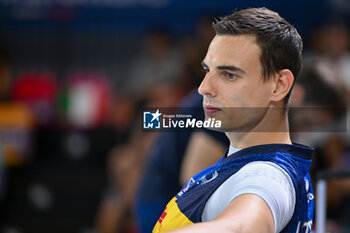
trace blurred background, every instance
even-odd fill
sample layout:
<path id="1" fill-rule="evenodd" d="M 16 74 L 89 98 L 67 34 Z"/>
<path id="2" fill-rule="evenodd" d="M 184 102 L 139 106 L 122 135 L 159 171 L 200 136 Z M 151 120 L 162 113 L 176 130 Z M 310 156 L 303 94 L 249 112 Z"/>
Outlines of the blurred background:
<path id="1" fill-rule="evenodd" d="M 154 225 L 166 203 L 195 171 L 191 163 L 198 164 L 196 158 L 184 159 L 187 144 L 201 142 L 190 140 L 191 132 L 178 135 L 142 132 L 141 128 L 142 106 L 173 107 L 190 103 L 194 97 L 193 91 L 200 83 L 203 77 L 200 64 L 206 52 L 207 47 L 214 34 L 210 24 L 215 18 L 232 13 L 236 9 L 265 6 L 278 12 L 298 29 L 304 40 L 304 67 L 292 96 L 291 107 L 326 106 L 340 107 L 306 114 L 296 114 L 293 119 L 294 140 L 316 147 L 312 172 L 313 178 L 319 170 L 328 169 L 350 168 L 350 133 L 345 129 L 341 132 L 312 130 L 321 125 L 342 120 L 348 120 L 346 110 L 350 103 L 350 61 L 349 46 L 350 2 L 346 0 L 277 1 L 237 0 L 198 1 L 172 0 L 0 0 L 0 233 L 7 233 L 75 233 L 149 232 L 150 225 Z M 328 199 L 327 228 L 329 232 L 350 232 L 350 179 L 328 181 Z M 223 138 L 218 145 L 215 134 L 210 136 L 216 140 L 211 148 L 225 149 L 227 142 Z M 155 198 L 161 192 L 161 198 Z"/>

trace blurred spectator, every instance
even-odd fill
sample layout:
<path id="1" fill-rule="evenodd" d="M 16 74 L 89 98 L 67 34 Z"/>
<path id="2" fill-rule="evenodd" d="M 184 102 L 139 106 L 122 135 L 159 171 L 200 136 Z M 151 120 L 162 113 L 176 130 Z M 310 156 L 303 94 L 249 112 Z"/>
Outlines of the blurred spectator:
<path id="1" fill-rule="evenodd" d="M 322 148 L 327 139 L 337 132 L 342 132 L 346 130 L 346 123 L 344 118 L 346 117 L 346 103 L 345 90 L 338 86 L 330 84 L 324 76 L 328 76 L 333 73 L 333 77 L 337 74 L 336 70 L 329 69 L 329 73 L 324 73 L 322 69 L 317 65 L 306 65 L 300 75 L 296 82 L 292 93 L 290 106 L 291 108 L 291 119 L 292 134 L 294 141 L 298 142 L 303 141 L 316 147 Z"/>
<path id="2" fill-rule="evenodd" d="M 346 122 L 344 118 L 346 117 L 346 104 L 345 89 L 330 83 L 327 80 L 324 76 L 332 77 L 337 75 L 336 70 L 329 69 L 327 73 L 317 65 L 306 65 L 300 75 L 295 85 L 292 93 L 290 106 L 293 114 L 291 118 L 293 130 L 293 135 L 295 140 L 299 141 L 306 140 L 310 145 L 322 147 L 326 139 L 336 132 L 344 132 L 346 129 Z"/>
<path id="3" fill-rule="evenodd" d="M 350 40 L 348 28 L 343 22 L 331 20 L 315 31 L 312 36 L 312 42 L 314 51 L 313 55 L 306 56 L 305 60 L 306 64 L 311 63 L 315 63 L 319 68 L 324 75 L 321 77 L 329 83 L 334 86 L 345 89 L 347 97 L 347 102 L 350 103 L 350 61 L 349 44 Z M 336 70 L 336 75 L 334 75 L 334 72 L 329 75 L 329 70 Z"/>
<path id="4" fill-rule="evenodd" d="M 147 151 L 153 146 L 154 142 L 159 135 L 155 132 L 142 132 L 140 126 L 142 112 L 138 109 L 131 113 L 131 109 L 128 107 L 128 103 L 125 99 L 122 103 L 127 110 L 126 117 L 132 117 L 130 123 L 130 119 L 124 119 L 121 112 L 113 111 L 117 114 L 116 117 L 117 123 L 124 122 L 130 127 L 131 135 L 128 141 L 122 145 L 118 145 L 109 153 L 107 163 L 109 179 L 109 186 L 102 200 L 95 220 L 95 228 L 98 233 L 128 232 L 137 232 L 137 224 L 132 212 L 135 207 L 135 193 L 141 176 L 141 172 L 148 157 Z M 148 107 L 169 108 L 176 106 L 181 96 L 181 92 L 175 83 L 162 83 L 154 83 L 154 87 L 147 92 L 146 99 L 144 105 Z"/>
<path id="5" fill-rule="evenodd" d="M 134 191 L 135 183 L 138 177 L 138 167 L 141 163 L 139 151 L 137 151 L 131 144 L 127 144 L 118 147 L 112 150 L 108 157 L 107 164 L 108 166 L 110 187 L 106 192 L 100 205 L 95 222 L 95 228 L 98 233 L 113 233 L 117 232 L 130 233 L 136 231 L 134 222 L 133 222 L 131 213 L 132 207 L 132 200 Z"/>
<path id="6" fill-rule="evenodd" d="M 156 31 L 149 33 L 145 39 L 145 44 L 143 49 L 136 57 L 129 68 L 129 77 L 127 78 L 126 89 L 130 91 L 135 95 L 139 97 L 143 96 L 156 85 L 164 83 L 176 83 L 183 66 L 183 61 L 181 51 L 171 42 L 170 35 L 164 31 Z"/>

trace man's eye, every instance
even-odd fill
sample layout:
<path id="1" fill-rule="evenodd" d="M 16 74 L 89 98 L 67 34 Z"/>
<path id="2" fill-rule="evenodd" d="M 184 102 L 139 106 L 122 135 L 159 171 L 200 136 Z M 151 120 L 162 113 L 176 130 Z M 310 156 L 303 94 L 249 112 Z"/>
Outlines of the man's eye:
<path id="1" fill-rule="evenodd" d="M 228 72 L 224 71 L 226 72 L 223 72 L 223 75 L 227 78 L 231 80 L 233 80 L 237 78 L 238 76 L 235 74 Z"/>

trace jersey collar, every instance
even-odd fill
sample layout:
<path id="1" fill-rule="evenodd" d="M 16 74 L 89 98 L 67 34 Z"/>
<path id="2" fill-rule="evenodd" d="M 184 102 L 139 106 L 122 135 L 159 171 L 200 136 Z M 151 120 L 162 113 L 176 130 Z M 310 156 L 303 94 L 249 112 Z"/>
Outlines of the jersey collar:
<path id="1" fill-rule="evenodd" d="M 296 143 L 292 143 L 294 144 L 270 144 L 258 145 L 242 149 L 228 156 L 228 152 L 229 150 L 227 149 L 223 158 L 221 161 L 222 162 L 236 158 L 245 156 L 261 154 L 276 153 L 276 152 L 290 154 L 294 156 L 299 157 L 303 159 L 311 160 L 314 149 L 314 148 L 304 145 Z"/>

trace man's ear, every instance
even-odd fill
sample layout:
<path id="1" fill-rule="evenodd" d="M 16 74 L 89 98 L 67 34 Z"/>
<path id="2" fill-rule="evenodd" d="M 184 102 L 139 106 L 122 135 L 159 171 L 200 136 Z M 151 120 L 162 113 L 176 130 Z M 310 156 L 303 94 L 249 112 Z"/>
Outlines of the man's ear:
<path id="1" fill-rule="evenodd" d="M 285 97 L 289 92 L 292 87 L 294 80 L 294 76 L 290 70 L 288 69 L 284 69 L 279 71 L 275 74 L 274 80 L 275 82 L 275 87 L 272 94 L 271 99 L 273 101 L 277 102 L 283 100 Z"/>

